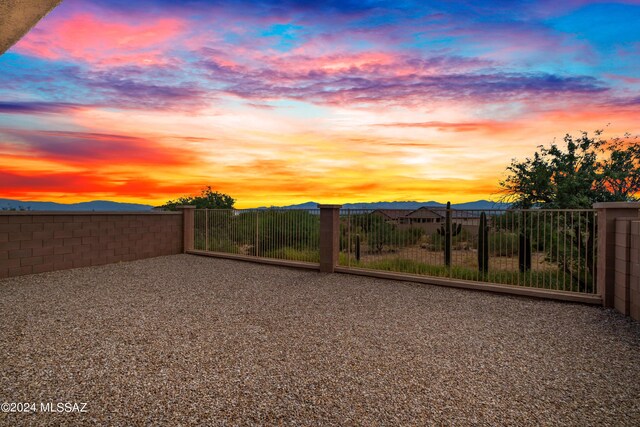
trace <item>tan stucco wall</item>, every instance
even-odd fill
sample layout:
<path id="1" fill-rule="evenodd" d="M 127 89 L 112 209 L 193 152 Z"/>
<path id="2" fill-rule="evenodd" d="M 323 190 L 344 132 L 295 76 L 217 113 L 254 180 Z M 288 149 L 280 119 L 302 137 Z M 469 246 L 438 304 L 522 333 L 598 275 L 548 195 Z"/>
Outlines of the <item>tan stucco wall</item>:
<path id="1" fill-rule="evenodd" d="M 61 2 L 61 0 L 0 0 L 0 54 L 2 54 L 17 42 L 23 36 L 41 19 Z"/>

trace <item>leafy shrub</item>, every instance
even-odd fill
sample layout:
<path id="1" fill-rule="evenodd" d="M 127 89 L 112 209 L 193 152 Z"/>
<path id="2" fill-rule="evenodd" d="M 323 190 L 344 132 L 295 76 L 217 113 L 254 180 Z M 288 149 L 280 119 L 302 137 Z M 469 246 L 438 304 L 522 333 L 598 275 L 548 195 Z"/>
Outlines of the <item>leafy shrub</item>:
<path id="1" fill-rule="evenodd" d="M 457 250 L 477 249 L 477 240 L 471 232 L 463 228 L 460 233 L 452 238 L 452 249 Z M 445 236 L 435 232 L 429 236 L 429 241 L 427 245 L 430 250 L 439 251 L 443 251 L 445 243 Z"/>
<path id="2" fill-rule="evenodd" d="M 500 256 L 505 257 L 518 256 L 519 248 L 519 235 L 516 233 L 503 231 L 489 232 L 489 252 L 491 256 Z"/>

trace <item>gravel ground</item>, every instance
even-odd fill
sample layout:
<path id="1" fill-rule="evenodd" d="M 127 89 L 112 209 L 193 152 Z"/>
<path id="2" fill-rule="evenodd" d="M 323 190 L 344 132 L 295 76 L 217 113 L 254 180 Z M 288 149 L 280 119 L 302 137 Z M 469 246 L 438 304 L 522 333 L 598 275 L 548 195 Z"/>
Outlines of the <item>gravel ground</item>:
<path id="1" fill-rule="evenodd" d="M 55 272 L 0 280 L 0 402 L 36 402 L 38 413 L 0 413 L 0 425 L 71 425 L 94 424 L 129 425 L 442 425 L 640 425 L 640 325 L 612 312 L 596 307 L 513 297 L 347 275 L 331 274 L 186 255 L 176 255 L 120 264 Z M 41 413 L 40 402 L 87 402 L 86 413 Z"/>

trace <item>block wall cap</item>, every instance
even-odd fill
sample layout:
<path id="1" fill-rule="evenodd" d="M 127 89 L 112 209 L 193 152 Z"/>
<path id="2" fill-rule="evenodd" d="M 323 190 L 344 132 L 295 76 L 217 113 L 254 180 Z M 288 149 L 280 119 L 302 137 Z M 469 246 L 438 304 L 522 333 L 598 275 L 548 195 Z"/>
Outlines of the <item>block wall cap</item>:
<path id="1" fill-rule="evenodd" d="M 619 217 L 615 218 L 616 223 L 617 222 L 635 222 L 640 221 L 640 218 L 638 217 Z"/>
<path id="2" fill-rule="evenodd" d="M 592 208 L 599 209 L 604 209 L 609 208 L 618 209 L 623 208 L 636 209 L 640 209 L 640 202 L 601 202 L 599 203 L 594 203 Z"/>
<path id="3" fill-rule="evenodd" d="M 78 216 L 82 215 L 91 216 L 118 215 L 180 215 L 182 212 L 170 211 L 30 211 L 0 211 L 0 216 Z"/>

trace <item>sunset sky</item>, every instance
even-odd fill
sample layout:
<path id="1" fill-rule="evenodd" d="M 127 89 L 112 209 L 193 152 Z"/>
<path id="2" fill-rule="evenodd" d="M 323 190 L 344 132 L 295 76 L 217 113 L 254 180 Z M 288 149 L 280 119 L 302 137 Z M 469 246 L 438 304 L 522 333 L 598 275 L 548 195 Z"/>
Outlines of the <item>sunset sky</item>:
<path id="1" fill-rule="evenodd" d="M 157 204 L 209 185 L 236 198 L 238 207 L 293 204 L 311 200 L 328 203 L 392 200 L 431 200 L 459 202 L 497 198 L 498 182 L 513 157 L 521 158 L 567 133 L 605 128 L 608 136 L 640 132 L 640 1 L 608 2 L 574 0 L 560 1 L 331 1 L 260 0 L 256 1 L 66 0 L 0 59 L 0 198 L 54 201 L 68 203 L 100 199 Z"/>

